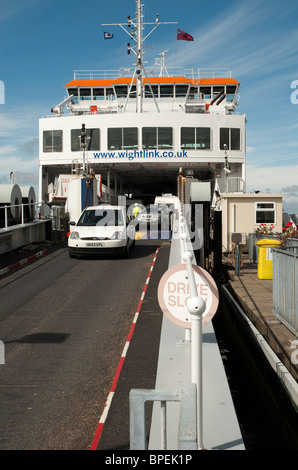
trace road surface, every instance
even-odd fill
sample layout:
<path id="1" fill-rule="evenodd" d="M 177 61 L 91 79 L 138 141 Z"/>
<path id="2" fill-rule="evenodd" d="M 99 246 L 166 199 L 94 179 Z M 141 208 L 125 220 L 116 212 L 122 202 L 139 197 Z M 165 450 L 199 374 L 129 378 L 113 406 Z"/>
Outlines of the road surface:
<path id="1" fill-rule="evenodd" d="M 91 448 L 105 450 L 129 450 L 129 416 L 128 395 L 130 388 L 154 388 L 162 315 L 156 299 L 158 282 L 168 266 L 169 243 L 162 241 L 138 241 L 129 259 L 106 257 L 96 258 L 70 259 L 66 247 L 61 247 L 55 251 L 5 276 L 0 279 L 0 340 L 5 344 L 5 364 L 0 364 L 0 407 L 1 411 L 0 450 L 87 450 Z M 105 424 L 98 427 L 108 396 L 117 377 L 117 385 Z M 133 332 L 124 361 L 120 361 L 128 336 Z M 132 326 L 141 299 L 141 310 L 134 328 Z M 152 266 L 154 266 L 147 289 L 146 282 Z M 116 377 L 119 370 L 119 360 L 122 366 L 120 376 Z"/>

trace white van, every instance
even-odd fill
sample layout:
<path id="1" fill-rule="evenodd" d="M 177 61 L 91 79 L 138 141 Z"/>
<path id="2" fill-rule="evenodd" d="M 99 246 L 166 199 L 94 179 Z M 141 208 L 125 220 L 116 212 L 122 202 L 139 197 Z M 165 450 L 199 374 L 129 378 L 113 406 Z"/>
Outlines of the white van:
<path id="1" fill-rule="evenodd" d="M 135 245 L 135 229 L 133 225 L 129 223 L 125 208 L 121 206 L 101 205 L 85 208 L 77 223 L 70 221 L 70 235 L 68 239 L 69 256 L 72 257 L 87 254 L 111 253 L 109 252 L 118 253 L 128 257 L 130 248 Z"/>

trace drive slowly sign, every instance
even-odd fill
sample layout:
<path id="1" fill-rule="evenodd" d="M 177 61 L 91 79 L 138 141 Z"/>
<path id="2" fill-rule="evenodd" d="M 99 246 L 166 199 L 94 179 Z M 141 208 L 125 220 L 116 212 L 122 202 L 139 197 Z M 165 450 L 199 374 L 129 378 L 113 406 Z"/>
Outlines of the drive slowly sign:
<path id="1" fill-rule="evenodd" d="M 160 281 L 158 289 L 158 301 L 163 312 L 171 321 L 179 326 L 186 328 L 191 328 L 191 315 L 188 311 L 187 306 L 187 301 L 190 297 L 188 275 L 186 265 L 182 264 L 170 268 L 163 276 Z M 219 295 L 217 287 L 215 282 L 208 272 L 202 268 L 197 266 L 193 266 L 198 296 L 204 300 L 206 304 L 206 308 L 203 314 L 203 325 L 209 322 L 217 311 Z"/>

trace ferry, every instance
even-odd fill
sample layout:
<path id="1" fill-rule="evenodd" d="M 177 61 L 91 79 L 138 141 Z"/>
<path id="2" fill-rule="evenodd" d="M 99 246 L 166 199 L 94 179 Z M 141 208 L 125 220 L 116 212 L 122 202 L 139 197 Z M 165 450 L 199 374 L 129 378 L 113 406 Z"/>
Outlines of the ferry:
<path id="1" fill-rule="evenodd" d="M 77 220 L 84 207 L 101 203 L 116 203 L 119 195 L 134 195 L 151 194 L 156 196 L 177 195 L 180 190 L 176 180 L 180 177 L 208 185 L 193 192 L 192 201 L 208 203 L 208 211 L 214 207 L 217 199 L 222 193 L 245 192 L 245 115 L 238 112 L 240 82 L 233 78 L 229 69 L 196 69 L 170 68 L 166 66 L 167 50 L 159 52 L 159 65 L 144 65 L 144 41 L 160 25 L 167 24 L 160 21 L 159 16 L 151 23 L 145 22 L 141 0 L 136 0 L 136 15 L 134 19 L 128 18 L 126 23 L 102 25 L 106 28 L 119 25 L 128 35 L 127 53 L 136 55 L 135 65 L 115 71 L 92 70 L 75 71 L 72 79 L 65 84 L 65 95 L 62 101 L 51 109 L 51 115 L 39 119 L 39 200 L 50 206 L 61 206 L 70 220 Z M 183 186 L 184 202 L 188 202 L 191 198 Z M 152 28 L 145 37 L 145 28 Z"/>

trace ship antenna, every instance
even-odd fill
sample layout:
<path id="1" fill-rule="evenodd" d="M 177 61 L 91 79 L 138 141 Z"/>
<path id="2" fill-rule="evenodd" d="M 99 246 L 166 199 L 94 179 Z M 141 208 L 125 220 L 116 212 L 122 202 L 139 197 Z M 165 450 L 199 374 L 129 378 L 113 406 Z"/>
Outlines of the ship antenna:
<path id="1" fill-rule="evenodd" d="M 128 53 L 131 50 L 136 54 L 136 65 L 130 89 L 131 90 L 134 79 L 136 78 L 136 104 L 138 113 L 143 113 L 143 108 L 142 104 L 143 98 L 143 77 L 145 76 L 150 88 L 152 95 L 157 107 L 157 104 L 153 93 L 145 70 L 143 56 L 144 58 L 144 50 L 143 46 L 145 41 L 160 24 L 177 24 L 177 22 L 160 22 L 158 13 L 154 23 L 145 23 L 143 18 L 143 5 L 140 0 L 136 0 L 136 19 L 132 19 L 128 17 L 128 23 L 108 24 L 104 24 L 101 26 L 119 26 L 129 35 L 131 40 L 135 41 L 136 45 L 132 47 L 129 42 L 128 49 Z M 151 30 L 144 38 L 143 35 L 144 25 L 153 25 Z M 132 25 L 136 30 L 136 34 L 132 33 L 131 29 Z"/>
<path id="2" fill-rule="evenodd" d="M 169 76 L 168 73 L 168 72 L 165 66 L 165 56 L 168 51 L 169 53 L 169 50 L 166 50 L 159 54 L 162 57 L 160 58 L 156 58 L 155 60 L 155 64 L 158 66 L 160 66 L 160 72 L 159 77 L 162 77 Z"/>

